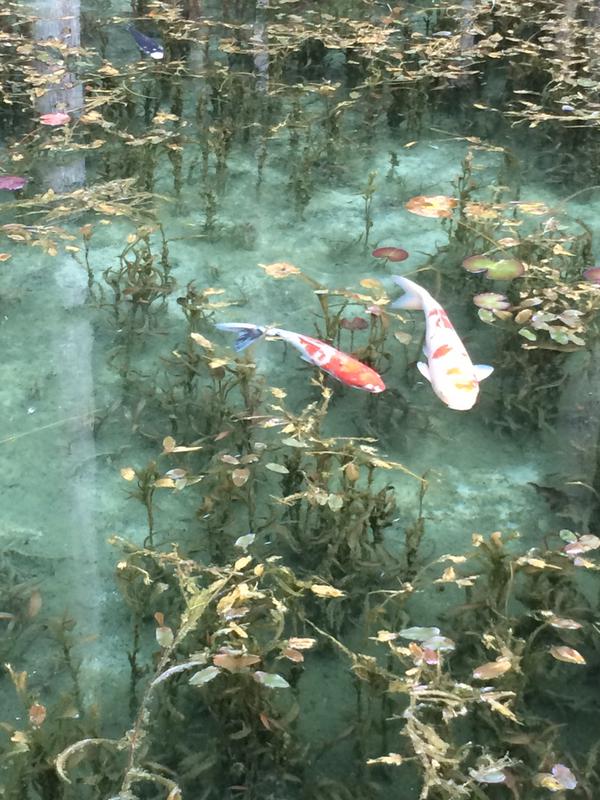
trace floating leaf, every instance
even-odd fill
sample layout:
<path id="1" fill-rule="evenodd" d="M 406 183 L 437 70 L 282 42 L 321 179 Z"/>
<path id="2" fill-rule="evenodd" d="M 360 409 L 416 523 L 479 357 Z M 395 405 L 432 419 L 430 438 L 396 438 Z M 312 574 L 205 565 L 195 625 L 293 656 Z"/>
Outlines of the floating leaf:
<path id="1" fill-rule="evenodd" d="M 478 308 L 490 310 L 505 310 L 511 307 L 508 299 L 505 295 L 491 292 L 481 293 L 473 297 L 473 302 Z"/>
<path id="2" fill-rule="evenodd" d="M 32 726 L 38 728 L 42 725 L 46 717 L 47 712 L 46 707 L 38 703 L 35 703 L 30 706 L 28 714 L 29 720 Z"/>
<path id="3" fill-rule="evenodd" d="M 26 617 L 29 619 L 36 617 L 40 611 L 42 607 L 42 597 L 41 592 L 36 588 L 31 594 L 27 606 L 26 613 Z"/>
<path id="4" fill-rule="evenodd" d="M 0 262 L 4 262 L 9 260 L 12 258 L 11 254 L 5 253 L 0 253 Z"/>
<path id="5" fill-rule="evenodd" d="M 562 550 L 568 555 L 577 555 L 597 549 L 600 547 L 600 538 L 592 534 L 586 534 L 579 537 L 576 541 L 568 543 Z"/>
<path id="6" fill-rule="evenodd" d="M 191 685 L 203 685 L 207 683 L 216 677 L 221 672 L 218 668 L 214 666 L 209 666 L 196 673 L 188 680 Z"/>
<path id="7" fill-rule="evenodd" d="M 576 649 L 565 646 L 551 646 L 549 650 L 550 654 L 557 660 L 568 663 L 580 665 L 584 665 L 587 663 L 584 657 Z"/>
<path id="8" fill-rule="evenodd" d="M 425 641 L 440 634 L 440 629 L 436 627 L 411 627 L 400 630 L 399 634 L 402 638 L 417 641 Z"/>
<path id="9" fill-rule="evenodd" d="M 563 764 L 557 763 L 552 767 L 551 772 L 554 777 L 561 785 L 565 789 L 571 790 L 577 787 L 577 781 L 571 770 Z"/>
<path id="10" fill-rule="evenodd" d="M 170 627 L 164 626 L 159 626 L 156 630 L 156 639 L 159 645 L 164 648 L 169 647 L 173 644 L 174 638 L 173 632 Z"/>
<path id="11" fill-rule="evenodd" d="M 214 349 L 214 345 L 205 337 L 198 333 L 190 333 L 190 337 L 195 343 L 204 348 L 210 350 Z"/>
<path id="12" fill-rule="evenodd" d="M 71 118 L 69 114 L 62 112 L 52 112 L 40 116 L 40 124 L 48 126 L 61 126 L 69 122 L 70 122 Z"/>
<path id="13" fill-rule="evenodd" d="M 300 663 L 304 661 L 304 655 L 299 651 L 289 647 L 287 647 L 282 650 L 282 656 L 290 660 L 295 663 Z"/>
<path id="14" fill-rule="evenodd" d="M 253 543 L 256 537 L 255 534 L 251 532 L 239 537 L 234 543 L 234 546 L 241 548 L 245 552 L 249 546 Z"/>
<path id="15" fill-rule="evenodd" d="M 290 637 L 287 642 L 290 647 L 299 650 L 304 650 L 312 648 L 316 643 L 316 639 L 308 637 Z"/>
<path id="16" fill-rule="evenodd" d="M 512 668 L 510 660 L 504 657 L 500 657 L 494 661 L 485 663 L 474 669 L 472 674 L 474 679 L 483 680 L 489 680 L 500 676 L 504 674 Z"/>
<path id="17" fill-rule="evenodd" d="M 400 754 L 394 753 L 389 753 L 388 755 L 366 760 L 367 765 L 380 764 L 399 766 L 404 763 L 404 758 Z"/>
<path id="18" fill-rule="evenodd" d="M 294 275 L 301 274 L 301 270 L 292 264 L 287 262 L 276 262 L 268 265 L 262 264 L 257 265 L 262 268 L 268 276 L 278 279 L 282 279 Z"/>
<path id="19" fill-rule="evenodd" d="M 372 251 L 372 256 L 376 258 L 384 258 L 389 261 L 394 262 L 400 262 L 406 260 L 409 255 L 407 251 L 401 248 L 389 246 L 378 248 Z M 361 280 L 361 285 L 365 285 Z"/>
<path id="20" fill-rule="evenodd" d="M 328 585 L 320 584 L 313 584 L 309 587 L 313 593 L 320 597 L 337 598 L 344 596 L 344 592 L 334 587 Z"/>
<path id="21" fill-rule="evenodd" d="M 266 469 L 281 474 L 289 474 L 289 470 L 283 465 L 274 462 L 270 462 L 265 465 Z"/>
<path id="22" fill-rule="evenodd" d="M 582 624 L 573 619 L 569 618 L 564 618 L 553 615 L 548 616 L 546 621 L 553 627 L 561 629 L 574 630 L 582 628 Z"/>
<path id="23" fill-rule="evenodd" d="M 405 208 L 410 212 L 420 216 L 432 218 L 448 218 L 452 216 L 452 211 L 458 204 L 458 200 L 447 196 L 440 195 L 436 196 L 417 196 L 410 199 L 405 203 Z"/>
<path id="24" fill-rule="evenodd" d="M 236 487 L 240 487 L 244 485 L 248 480 L 250 475 L 250 470 L 246 468 L 242 468 L 240 469 L 235 469 L 231 474 L 232 481 Z"/>
<path id="25" fill-rule="evenodd" d="M 263 686 L 273 689 L 282 688 L 289 688 L 289 683 L 279 674 L 256 671 L 253 674 L 254 679 Z"/>
<path id="26" fill-rule="evenodd" d="M 222 667 L 232 673 L 244 671 L 249 667 L 260 662 L 260 657 L 252 654 L 224 653 L 219 653 L 213 656 L 213 663 L 215 666 Z"/>
<path id="27" fill-rule="evenodd" d="M 120 474 L 122 478 L 128 481 L 134 480 L 136 476 L 136 473 L 134 469 L 130 467 L 125 467 L 120 470 Z"/>

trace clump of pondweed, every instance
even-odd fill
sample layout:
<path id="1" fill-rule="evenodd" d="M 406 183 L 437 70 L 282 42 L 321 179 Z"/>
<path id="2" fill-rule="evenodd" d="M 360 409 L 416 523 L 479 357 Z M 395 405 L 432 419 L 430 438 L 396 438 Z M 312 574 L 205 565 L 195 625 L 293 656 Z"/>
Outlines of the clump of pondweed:
<path id="1" fill-rule="evenodd" d="M 122 325 L 128 320 L 128 331 L 133 332 L 138 316 L 142 318 L 143 330 L 148 326 L 151 313 L 157 310 L 150 307 L 158 301 L 159 310 L 174 287 L 164 233 L 162 237 L 162 253 L 159 257 L 153 252 L 151 239 L 154 229 L 145 225 L 128 237 L 128 242 L 119 256 L 119 266 L 107 268 L 103 273 L 104 280 L 113 292 L 113 308 L 117 324 Z"/>
<path id="2" fill-rule="evenodd" d="M 184 788 L 192 792 L 212 786 L 206 797 L 221 797 L 233 785 L 244 784 L 253 797 L 278 787 L 281 792 L 302 773 L 301 750 L 294 736 L 293 721 L 298 712 L 295 686 L 304 667 L 304 652 L 314 646 L 315 639 L 297 635 L 302 616 L 301 597 L 309 589 L 316 595 L 326 586 L 298 579 L 289 568 L 279 565 L 277 557 L 259 561 L 247 554 L 222 567 L 206 567 L 174 551 L 166 553 L 140 548 L 116 538 L 112 541 L 125 551 L 119 566 L 120 582 L 127 576 L 127 597 L 136 583 L 146 598 L 145 604 L 133 604 L 147 625 L 152 597 L 166 610 L 154 613 L 156 640 L 160 649 L 143 693 L 131 730 L 120 740 L 86 739 L 71 744 L 57 759 L 58 774 L 67 782 L 86 769 L 80 758 L 98 745 L 108 746 L 125 756 L 126 766 L 116 788 L 124 798 L 137 783 L 150 782 L 173 793 Z"/>
<path id="3" fill-rule="evenodd" d="M 99 750 L 92 754 L 90 762 L 95 778 L 93 785 L 79 786 L 77 792 L 59 780 L 54 764 L 62 748 L 75 738 L 95 736 L 99 725 L 98 709 L 83 700 L 79 676 L 79 662 L 74 653 L 75 646 L 79 644 L 72 634 L 76 622 L 65 615 L 48 621 L 48 631 L 59 648 L 50 650 L 55 659 L 54 674 L 62 676 L 61 693 L 52 703 L 47 700 L 48 686 L 42 681 L 43 669 L 17 671 L 8 662 L 5 666 L 15 690 L 19 708 L 10 722 L 3 721 L 0 727 L 0 740 L 1 780 L 3 796 L 10 800 L 33 796 L 46 800 L 71 800 L 78 796 L 84 800 L 92 800 L 99 792 L 104 796 L 111 790 L 111 775 L 119 773 L 110 752 Z"/>
<path id="4" fill-rule="evenodd" d="M 537 787 L 575 788 L 576 777 L 556 759 L 560 751 L 559 730 L 577 711 L 578 729 L 583 723 L 587 707 L 585 681 L 575 682 L 587 659 L 572 645 L 580 643 L 592 611 L 577 587 L 577 571 L 598 569 L 587 555 L 600 547 L 600 539 L 591 535 L 579 536 L 566 531 L 561 534 L 567 543 L 559 549 L 520 555 L 507 547 L 499 531 L 486 540 L 480 535 L 473 536 L 474 550 L 464 556 L 443 555 L 434 563 L 448 565 L 434 582 L 453 592 L 451 585 L 465 591 L 465 604 L 453 603 L 444 616 L 453 638 L 441 635 L 439 627 L 406 627 L 399 631 L 380 629 L 375 640 L 386 643 L 394 659 L 383 672 L 373 665 L 371 670 L 388 679 L 389 704 L 400 709 L 391 719 L 401 721 L 400 733 L 409 740 L 406 746 L 385 756 L 372 759 L 368 763 L 399 766 L 418 761 L 423 783 L 420 797 L 479 796 L 486 784 L 504 783 L 537 798 Z M 570 670 L 574 683 L 565 687 L 565 670 Z M 417 578 L 418 586 L 425 577 L 422 572 Z M 408 646 L 397 643 L 404 638 Z"/>

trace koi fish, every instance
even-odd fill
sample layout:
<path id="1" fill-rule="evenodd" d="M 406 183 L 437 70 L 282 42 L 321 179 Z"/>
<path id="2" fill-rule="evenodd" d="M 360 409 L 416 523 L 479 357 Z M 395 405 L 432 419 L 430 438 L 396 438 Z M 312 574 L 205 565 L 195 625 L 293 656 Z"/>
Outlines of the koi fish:
<path id="1" fill-rule="evenodd" d="M 318 339 L 275 327 L 261 326 L 245 323 L 219 323 L 215 326 L 220 330 L 238 333 L 233 347 L 238 353 L 264 336 L 282 340 L 290 344 L 300 352 L 302 359 L 317 367 L 346 385 L 373 393 L 379 393 L 385 390 L 385 383 L 376 371 L 349 355 Z"/>
<path id="2" fill-rule="evenodd" d="M 127 25 L 126 28 L 131 34 L 142 53 L 149 56 L 153 59 L 160 60 L 164 58 L 164 49 L 158 40 L 146 35 L 137 29 L 132 25 Z"/>
<path id="3" fill-rule="evenodd" d="M 493 367 L 486 365 L 474 365 L 442 306 L 423 288 L 414 282 L 404 277 L 394 275 L 393 280 L 403 288 L 405 294 L 392 304 L 393 308 L 424 310 L 426 324 L 424 352 L 429 363 L 418 362 L 417 366 L 422 375 L 431 383 L 434 393 L 452 410 L 467 410 L 472 408 L 476 401 L 479 391 L 479 383 L 492 373 Z"/>

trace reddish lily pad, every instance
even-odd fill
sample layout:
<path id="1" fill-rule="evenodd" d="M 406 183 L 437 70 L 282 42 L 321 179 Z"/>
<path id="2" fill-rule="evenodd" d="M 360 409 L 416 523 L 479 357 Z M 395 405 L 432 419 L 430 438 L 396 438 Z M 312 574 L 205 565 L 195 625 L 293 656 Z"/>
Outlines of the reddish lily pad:
<path id="1" fill-rule="evenodd" d="M 472 273 L 483 273 L 488 278 L 494 280 L 511 280 L 521 276 L 525 270 L 524 265 L 516 259 L 505 259 L 495 260 L 483 255 L 475 255 L 467 258 L 463 261 L 463 268 Z"/>
<path id="2" fill-rule="evenodd" d="M 28 181 L 27 177 L 7 175 L 2 175 L 0 178 L 0 189 L 3 190 L 14 191 L 22 189 L 26 185 Z"/>
<path id="3" fill-rule="evenodd" d="M 584 278 L 592 283 L 600 285 L 600 267 L 593 267 L 586 269 L 583 273 Z"/>
<path id="4" fill-rule="evenodd" d="M 473 299 L 474 304 L 479 308 L 490 310 L 506 310 L 510 307 L 510 303 L 505 295 L 498 293 L 489 292 L 487 293 L 482 293 L 474 296 Z"/>
<path id="5" fill-rule="evenodd" d="M 369 323 L 364 318 L 358 317 L 354 317 L 350 319 L 348 318 L 342 318 L 340 321 L 340 326 L 344 329 L 352 331 L 359 330 L 363 330 L 369 327 Z"/>
<path id="6" fill-rule="evenodd" d="M 384 258 L 389 261 L 398 262 L 406 260 L 409 255 L 407 251 L 401 248 L 389 246 L 387 247 L 381 247 L 372 251 L 372 256 L 376 258 Z"/>

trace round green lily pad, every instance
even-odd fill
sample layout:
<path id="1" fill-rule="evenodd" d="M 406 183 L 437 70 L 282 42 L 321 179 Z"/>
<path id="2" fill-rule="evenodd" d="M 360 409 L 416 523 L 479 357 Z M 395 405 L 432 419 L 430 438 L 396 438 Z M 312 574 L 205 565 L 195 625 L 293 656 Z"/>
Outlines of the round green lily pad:
<path id="1" fill-rule="evenodd" d="M 484 273 L 487 278 L 494 280 L 511 280 L 521 276 L 525 270 L 524 265 L 516 259 L 505 259 L 495 260 L 483 255 L 475 255 L 467 258 L 463 261 L 463 268 L 472 273 Z"/>
<path id="2" fill-rule="evenodd" d="M 505 295 L 498 293 L 488 292 L 486 293 L 481 293 L 473 297 L 474 304 L 479 308 L 491 310 L 505 310 L 510 307 L 510 303 Z"/>

